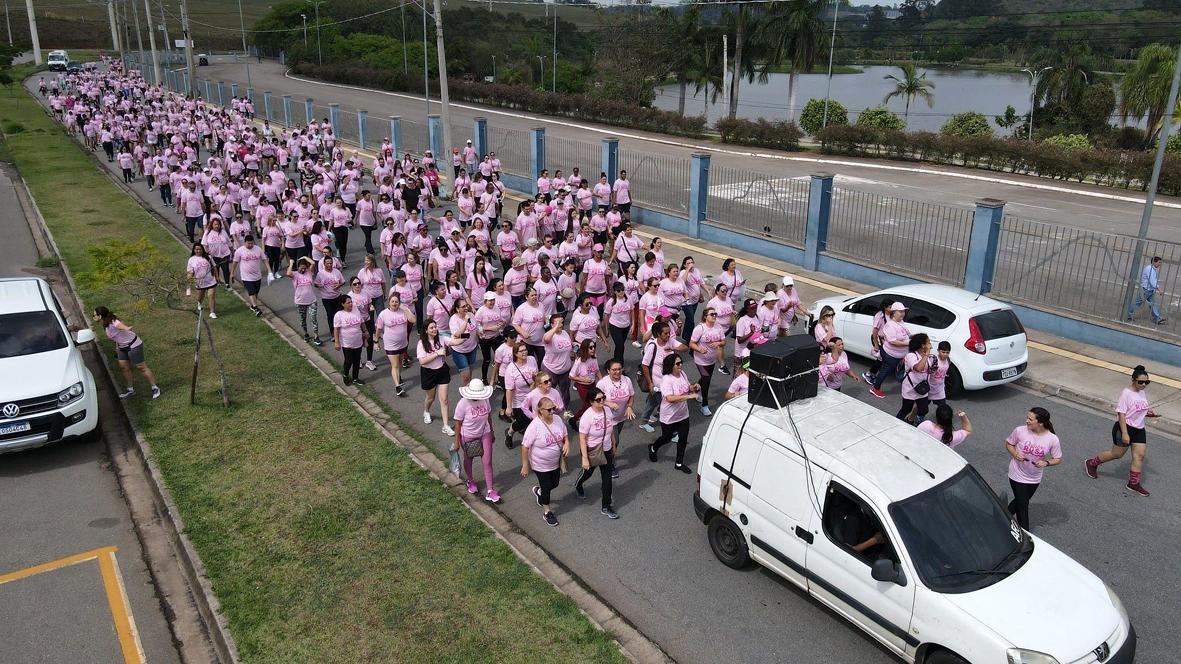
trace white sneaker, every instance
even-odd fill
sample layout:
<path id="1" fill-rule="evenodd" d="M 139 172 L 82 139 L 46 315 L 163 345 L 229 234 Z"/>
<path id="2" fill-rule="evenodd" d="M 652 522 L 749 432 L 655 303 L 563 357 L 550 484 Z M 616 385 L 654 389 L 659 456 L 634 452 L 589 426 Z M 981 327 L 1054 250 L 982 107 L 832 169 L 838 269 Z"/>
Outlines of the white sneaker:
<path id="1" fill-rule="evenodd" d="M 371 371 L 375 371 L 377 368 L 375 364 L 371 361 L 367 361 L 365 364 L 365 368 Z"/>
<path id="2" fill-rule="evenodd" d="M 275 278 L 275 274 L 273 272 L 269 273 L 268 272 L 267 281 L 268 285 L 272 283 L 274 283 L 273 282 Z"/>
<path id="3" fill-rule="evenodd" d="M 631 345 L 636 348 L 642 348 L 642 344 L 637 341 L 633 341 L 632 340 Z"/>
<path id="4" fill-rule="evenodd" d="M 161 389 L 157 386 L 151 386 L 151 399 L 158 399 L 161 395 Z"/>
<path id="5" fill-rule="evenodd" d="M 428 412 L 430 411 L 424 411 L 423 414 L 423 420 L 424 424 L 429 424 L 432 422 L 432 418 L 430 413 Z"/>
<path id="6" fill-rule="evenodd" d="M 450 437 L 455 435 L 455 431 L 448 425 L 442 425 L 441 430 L 445 435 Z"/>
<path id="7" fill-rule="evenodd" d="M 213 319 L 217 319 L 218 317 L 216 313 L 214 312 L 210 312 L 209 317 L 209 318 Z"/>

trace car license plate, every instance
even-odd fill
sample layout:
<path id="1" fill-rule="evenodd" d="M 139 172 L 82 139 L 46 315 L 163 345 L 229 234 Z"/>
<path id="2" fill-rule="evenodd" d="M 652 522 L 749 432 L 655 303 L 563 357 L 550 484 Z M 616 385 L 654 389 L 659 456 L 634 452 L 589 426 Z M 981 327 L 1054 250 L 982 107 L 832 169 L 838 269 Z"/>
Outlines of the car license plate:
<path id="1" fill-rule="evenodd" d="M 6 435 L 31 431 L 31 424 L 27 421 L 23 421 L 21 422 L 16 422 L 0 425 L 0 435 Z"/>
<path id="2" fill-rule="evenodd" d="M 1018 367 L 1011 367 L 1002 370 L 1001 374 L 1001 378 L 1012 378 L 1018 376 Z"/>

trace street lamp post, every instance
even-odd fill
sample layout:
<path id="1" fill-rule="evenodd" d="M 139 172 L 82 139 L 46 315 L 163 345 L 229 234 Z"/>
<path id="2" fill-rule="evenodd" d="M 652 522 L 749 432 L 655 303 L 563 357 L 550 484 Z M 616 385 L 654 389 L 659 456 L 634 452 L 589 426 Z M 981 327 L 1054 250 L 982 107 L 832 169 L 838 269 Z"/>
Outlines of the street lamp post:
<path id="1" fill-rule="evenodd" d="M 539 81 L 542 91 L 544 91 L 544 56 L 539 55 L 536 56 L 539 61 L 540 66 Z"/>
<path id="2" fill-rule="evenodd" d="M 321 32 L 319 16 L 319 6 L 325 0 L 305 0 L 305 2 L 312 4 L 314 7 L 314 16 L 316 27 L 318 64 L 323 65 L 321 38 Z M 305 26 L 305 46 L 306 44 L 306 24 Z M 305 18 L 305 25 L 306 23 L 306 16 Z"/>
<path id="3" fill-rule="evenodd" d="M 497 82 L 496 81 L 496 56 L 492 54 L 492 73 L 493 83 Z"/>
<path id="4" fill-rule="evenodd" d="M 307 37 L 306 14 L 301 14 L 301 18 L 303 23 L 303 44 L 306 50 L 307 44 Z"/>
<path id="5" fill-rule="evenodd" d="M 238 0 L 238 9 L 240 21 L 240 26 L 243 50 L 243 55 L 245 59 L 246 66 L 247 90 L 252 90 L 252 85 L 249 61 L 249 55 L 247 43 L 247 33 L 244 24 L 244 18 L 242 6 L 242 0 Z"/>
<path id="6" fill-rule="evenodd" d="M 822 128 L 827 127 L 827 122 L 831 89 L 834 49 L 835 51 L 835 37 L 839 12 L 839 5 L 838 0 L 834 0 L 833 9 L 834 16 L 830 41 L 830 49 L 828 63 L 828 70 L 826 88 L 826 93 L 822 123 Z M 794 114 L 794 110 L 789 108 L 789 114 Z"/>
<path id="7" fill-rule="evenodd" d="M 1029 68 L 1021 70 L 1030 75 L 1031 81 L 1031 104 L 1029 124 L 1029 128 L 1027 136 L 1027 140 L 1032 140 L 1032 135 L 1034 120 L 1034 114 L 1036 103 L 1036 90 L 1037 80 L 1047 71 L 1053 69 L 1051 65 L 1036 71 Z"/>

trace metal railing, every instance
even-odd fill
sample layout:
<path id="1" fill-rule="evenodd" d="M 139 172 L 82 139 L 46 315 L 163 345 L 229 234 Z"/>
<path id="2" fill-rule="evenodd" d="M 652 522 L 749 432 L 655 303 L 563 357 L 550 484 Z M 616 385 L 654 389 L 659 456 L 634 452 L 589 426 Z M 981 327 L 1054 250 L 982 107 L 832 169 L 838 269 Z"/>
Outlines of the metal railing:
<path id="1" fill-rule="evenodd" d="M 962 285 L 965 270 L 974 209 L 895 198 L 873 193 L 834 187 L 831 218 L 828 231 L 827 251 L 841 254 L 862 261 L 956 285 Z"/>
<path id="2" fill-rule="evenodd" d="M 430 148 L 429 143 L 429 132 L 428 125 L 424 122 L 419 122 L 402 118 L 401 123 L 402 145 L 398 147 L 403 153 L 408 151 L 416 155 L 420 155 Z"/>
<path id="3" fill-rule="evenodd" d="M 1124 300 L 1133 258 L 1138 242 L 1136 237 L 1091 231 L 1045 222 L 1005 215 L 1002 224 L 992 292 L 998 295 L 1028 303 L 1039 308 L 1056 309 L 1113 322 L 1127 323 L 1127 304 Z M 1173 314 L 1181 303 L 1181 243 L 1148 240 L 1140 264 L 1146 267 L 1154 255 L 1163 258 L 1155 298 L 1167 320 L 1164 326 L 1153 325 L 1145 303 L 1137 314 L 1135 321 L 1171 335 L 1181 334 L 1181 328 Z M 1134 293 L 1140 294 L 1138 275 Z"/>
<path id="4" fill-rule="evenodd" d="M 521 130 L 505 129 L 489 126 L 488 131 L 488 150 L 501 160 L 502 171 L 526 178 L 531 178 L 531 156 L 529 147 L 530 139 L 529 131 Z"/>
<path id="5" fill-rule="evenodd" d="M 358 114 L 352 111 L 348 111 L 341 109 L 338 114 L 338 120 L 335 132 L 338 140 L 345 140 L 354 143 L 359 144 L 359 135 Z"/>
<path id="6" fill-rule="evenodd" d="M 706 211 L 706 222 L 712 225 L 720 226 L 765 238 L 772 241 L 802 248 L 805 240 L 810 182 L 808 178 L 772 178 L 762 173 L 715 165 L 711 165 L 709 190 Z"/>
<path id="7" fill-rule="evenodd" d="M 619 149 L 619 169 L 627 171 L 631 186 L 630 192 L 633 200 L 646 207 L 652 207 L 681 216 L 688 212 L 689 193 L 690 159 L 676 156 L 647 154 L 643 152 Z"/>
<path id="8" fill-rule="evenodd" d="M 600 143 L 594 143 L 570 139 L 546 136 L 546 164 L 552 177 L 557 169 L 561 169 L 564 178 L 569 178 L 574 168 L 578 167 L 580 176 L 588 181 L 592 186 L 598 181 L 602 163 L 602 147 Z"/>

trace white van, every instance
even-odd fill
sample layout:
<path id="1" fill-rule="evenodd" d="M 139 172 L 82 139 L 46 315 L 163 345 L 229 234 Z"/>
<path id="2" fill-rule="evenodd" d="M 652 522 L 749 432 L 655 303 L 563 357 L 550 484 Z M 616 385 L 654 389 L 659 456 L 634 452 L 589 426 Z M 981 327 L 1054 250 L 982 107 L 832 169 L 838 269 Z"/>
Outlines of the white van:
<path id="1" fill-rule="evenodd" d="M 69 64 L 69 58 L 67 52 L 63 50 L 54 50 L 49 53 L 47 60 L 48 68 L 52 71 L 65 71 Z"/>
<path id="2" fill-rule="evenodd" d="M 1021 529 L 989 486 L 957 453 L 890 415 L 836 391 L 822 390 L 819 395 L 778 409 L 750 405 L 744 395 L 726 402 L 714 413 L 703 442 L 694 507 L 707 529 L 710 546 L 721 563 L 738 569 L 753 560 L 795 584 L 861 628 L 905 661 L 935 664 L 1051 664 L 1132 663 L 1137 638 L 1119 598 L 1103 581 L 1053 546 Z"/>

